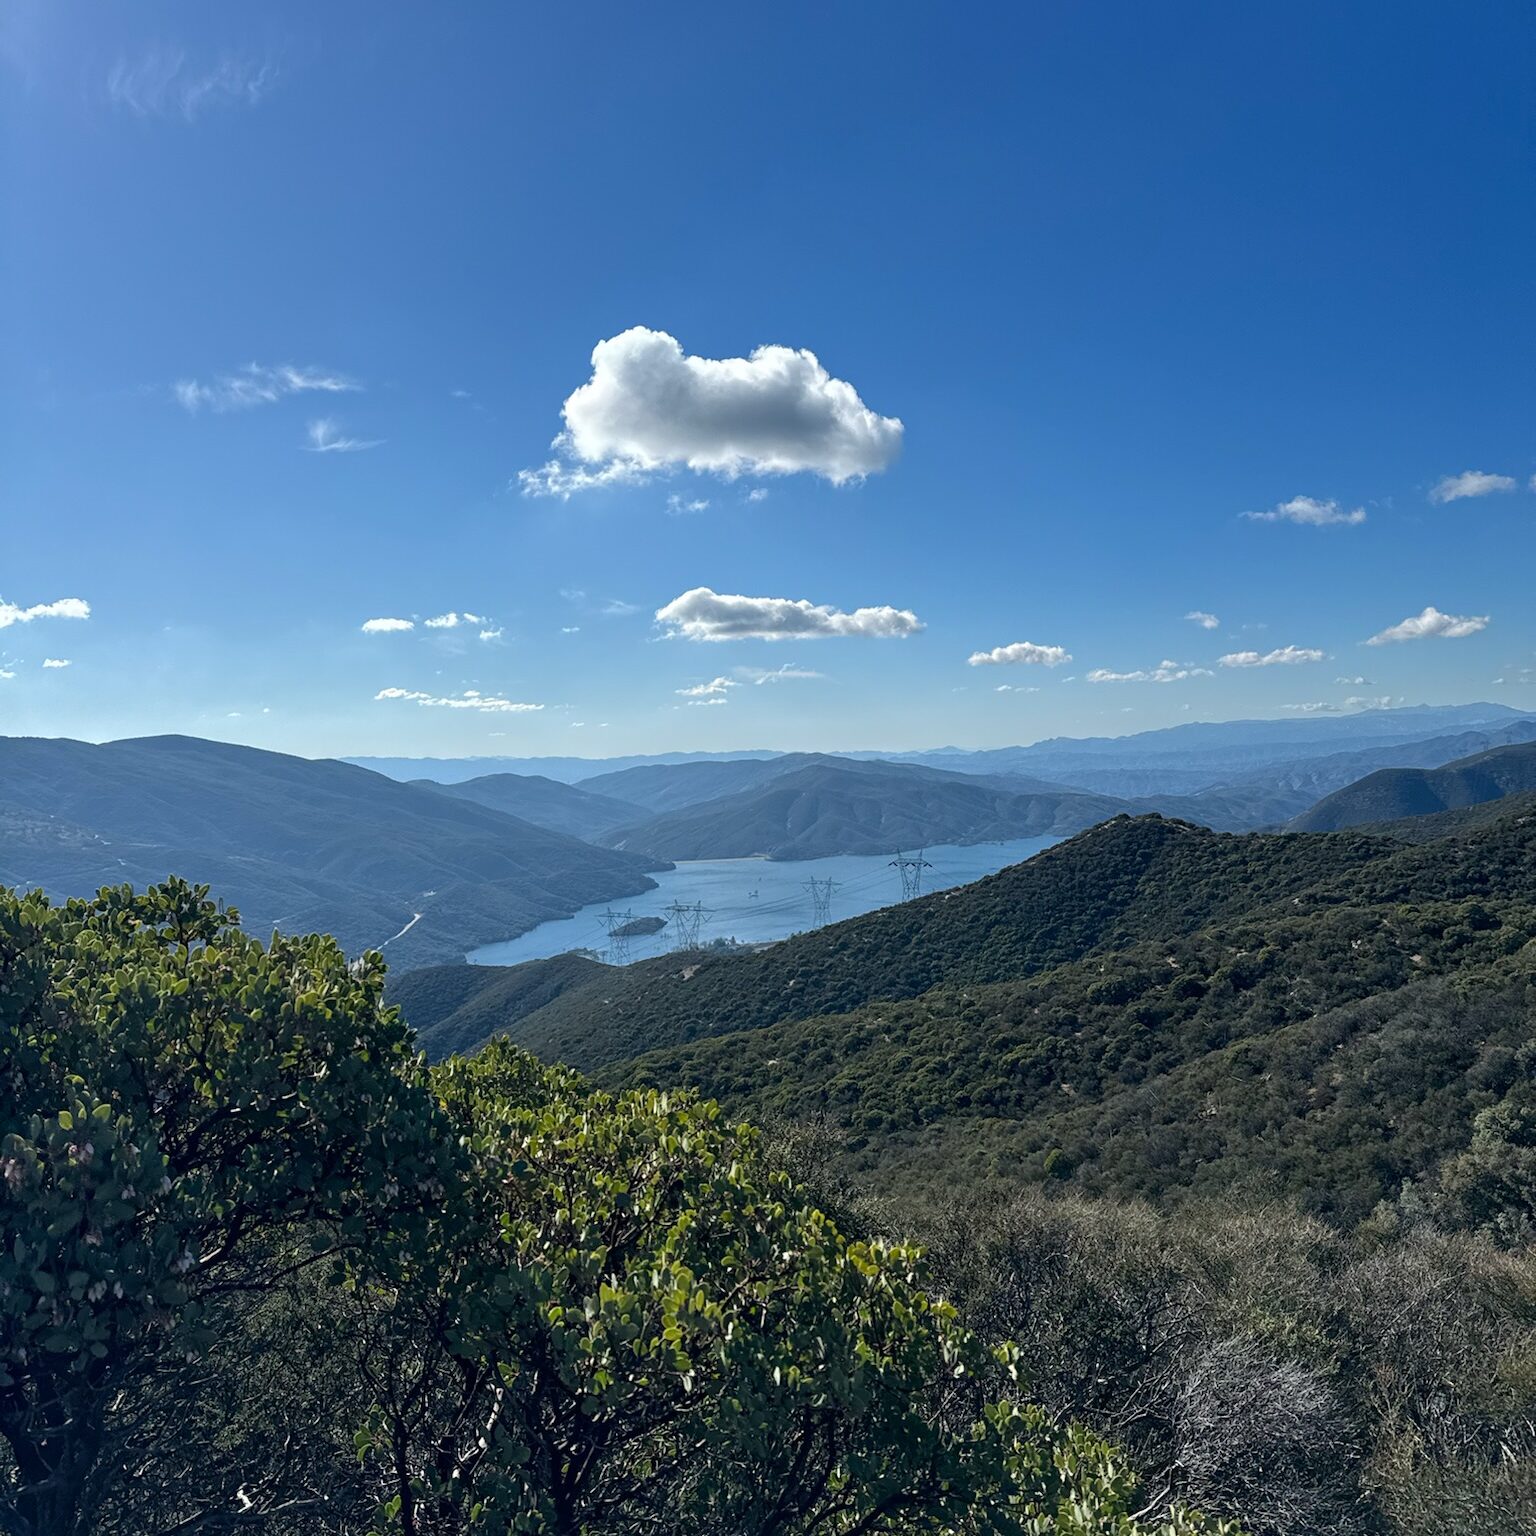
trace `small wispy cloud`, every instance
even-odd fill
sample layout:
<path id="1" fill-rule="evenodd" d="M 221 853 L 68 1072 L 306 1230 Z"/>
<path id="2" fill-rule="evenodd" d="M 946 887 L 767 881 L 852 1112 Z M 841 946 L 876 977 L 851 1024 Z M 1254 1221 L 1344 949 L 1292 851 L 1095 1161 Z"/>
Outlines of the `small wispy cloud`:
<path id="1" fill-rule="evenodd" d="M 621 460 L 593 469 L 577 464 L 554 459 L 536 468 L 519 470 L 517 478 L 523 495 L 533 497 L 550 497 L 566 500 L 581 492 L 602 487 L 638 483 L 647 478 L 647 472 L 639 465 Z"/>
<path id="2" fill-rule="evenodd" d="M 1219 665 L 1228 668 L 1256 668 L 1280 665 L 1295 665 L 1319 662 L 1326 659 L 1326 653 L 1319 649 L 1298 647 L 1293 645 L 1287 645 L 1264 653 L 1252 650 L 1229 653 L 1220 658 Z"/>
<path id="3" fill-rule="evenodd" d="M 676 689 L 675 693 L 679 696 L 696 701 L 724 702 L 725 695 L 731 690 L 741 685 L 735 679 L 724 676 L 718 676 L 709 681 L 686 687 Z"/>
<path id="4" fill-rule="evenodd" d="M 251 363 L 232 373 L 221 375 L 209 382 L 187 379 L 178 381 L 173 387 L 173 396 L 189 413 L 195 413 L 205 408 L 218 413 L 248 409 L 304 393 L 349 393 L 361 390 L 361 384 L 343 375 L 313 367 L 301 367 L 290 364 L 269 366 Z"/>
<path id="5" fill-rule="evenodd" d="M 43 619 L 61 619 L 84 620 L 90 617 L 91 611 L 89 603 L 76 596 L 24 607 L 0 599 L 0 630 L 18 624 L 26 624 Z"/>
<path id="6" fill-rule="evenodd" d="M 1444 613 L 1432 606 L 1427 606 L 1419 615 L 1410 617 L 1381 631 L 1364 642 L 1372 647 L 1424 638 L 1465 638 L 1486 629 L 1490 621 L 1489 616 L 1457 616 Z"/>
<path id="7" fill-rule="evenodd" d="M 458 695 L 440 696 L 417 690 L 390 687 L 380 690 L 375 696 L 375 701 L 406 701 L 425 707 L 492 713 L 518 713 L 543 711 L 545 704 L 517 702 L 495 695 L 488 695 L 476 690 L 465 690 Z"/>
<path id="8" fill-rule="evenodd" d="M 1219 627 L 1220 621 L 1216 615 L 1202 610 L 1194 610 L 1189 612 L 1184 616 L 1186 620 L 1194 623 L 1207 630 L 1213 630 Z"/>
<path id="9" fill-rule="evenodd" d="M 710 503 L 709 499 L 697 498 L 687 499 L 675 493 L 668 496 L 666 505 L 667 515 L 680 516 L 701 513 L 709 509 Z"/>
<path id="10" fill-rule="evenodd" d="M 226 55 L 212 65 L 193 64 L 182 49 L 152 48 L 132 58 L 120 57 L 110 69 L 106 81 L 107 98 L 114 106 L 140 118 L 179 117 L 190 124 L 208 110 L 223 107 L 255 107 L 269 93 L 279 77 L 275 63 Z"/>
<path id="11" fill-rule="evenodd" d="M 744 500 L 749 503 L 759 503 L 768 499 L 770 493 L 766 487 L 754 487 L 747 492 Z"/>
<path id="12" fill-rule="evenodd" d="M 1429 501 L 1440 504 L 1516 490 L 1516 480 L 1511 476 L 1469 469 L 1459 474 L 1445 476 L 1432 487 L 1429 493 Z"/>
<path id="13" fill-rule="evenodd" d="M 452 630 L 464 625 L 472 626 L 484 624 L 489 621 L 482 616 L 466 612 L 450 611 L 424 620 L 425 628 L 437 630 Z"/>
<path id="14" fill-rule="evenodd" d="M 366 620 L 361 626 L 361 632 L 368 634 L 398 633 L 414 630 L 416 624 L 411 619 L 395 617 L 377 617 Z"/>
<path id="15" fill-rule="evenodd" d="M 384 440 L 363 440 L 343 435 L 335 420 L 331 418 L 318 418 L 308 424 L 306 451 L 322 453 L 347 453 L 367 450 L 381 445 Z"/>
<path id="16" fill-rule="evenodd" d="M 72 663 L 71 659 L 47 657 L 42 662 L 43 669 L 62 669 L 70 667 Z"/>
<path id="17" fill-rule="evenodd" d="M 809 668 L 799 667 L 787 663 L 775 669 L 767 669 L 748 667 L 739 667 L 734 670 L 738 677 L 755 685 L 772 684 L 787 681 L 824 679 L 826 674 Z"/>
<path id="18" fill-rule="evenodd" d="M 1167 684 L 1198 677 L 1208 677 L 1214 675 L 1207 669 L 1166 659 L 1153 668 L 1119 672 L 1101 668 L 1089 671 L 1086 675 L 1087 682 L 1098 684 L 1127 682 Z"/>
<path id="19" fill-rule="evenodd" d="M 1345 510 L 1337 500 L 1298 496 L 1265 511 L 1249 511 L 1242 514 L 1245 519 L 1260 522 L 1288 522 L 1301 525 L 1320 526 L 1359 525 L 1368 519 L 1363 506 Z"/>

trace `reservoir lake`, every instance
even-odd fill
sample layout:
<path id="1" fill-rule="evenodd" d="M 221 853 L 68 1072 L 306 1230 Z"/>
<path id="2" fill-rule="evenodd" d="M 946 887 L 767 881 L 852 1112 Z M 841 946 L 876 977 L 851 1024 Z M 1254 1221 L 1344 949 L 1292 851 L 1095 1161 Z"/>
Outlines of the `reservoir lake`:
<path id="1" fill-rule="evenodd" d="M 656 873 L 657 888 L 639 895 L 585 906 L 568 919 L 549 921 L 516 938 L 476 948 L 465 957 L 472 964 L 510 965 L 576 950 L 590 950 L 612 961 L 604 916 L 609 910 L 637 918 L 663 915 L 671 903 L 702 904 L 706 914 L 698 934 L 701 944 L 721 939 L 753 943 L 776 941 L 815 926 L 811 892 L 806 887 L 810 881 L 834 881 L 829 910 L 831 922 L 900 902 L 902 886 L 890 854 L 838 856 L 814 860 L 777 862 L 759 858 L 679 862 L 673 870 Z M 932 867 L 922 870 L 923 893 L 965 884 L 1026 859 L 1062 839 L 1048 836 L 999 842 L 928 848 L 923 855 Z M 629 961 L 658 956 L 673 947 L 673 923 L 656 933 L 628 939 Z"/>

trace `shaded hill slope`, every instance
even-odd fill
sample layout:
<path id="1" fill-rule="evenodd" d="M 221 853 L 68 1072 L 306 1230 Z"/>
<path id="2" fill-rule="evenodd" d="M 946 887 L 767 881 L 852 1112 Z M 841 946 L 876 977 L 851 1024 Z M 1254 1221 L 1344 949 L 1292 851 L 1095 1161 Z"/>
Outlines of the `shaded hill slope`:
<path id="1" fill-rule="evenodd" d="M 1536 791 L 1536 742 L 1502 747 L 1430 769 L 1393 768 L 1380 770 L 1326 797 L 1289 823 L 1294 831 L 1329 831 L 1453 810 L 1497 800 L 1511 794 Z"/>
<path id="2" fill-rule="evenodd" d="M 970 843 L 1076 832 L 1124 809 L 1122 802 L 1053 787 L 1018 789 L 1004 780 L 984 779 L 912 767 L 830 760 L 767 776 L 764 784 L 677 810 L 605 836 L 607 845 L 674 859 L 709 859 L 765 856 L 777 859 L 812 859 L 835 854 L 876 854 L 900 847 Z"/>
<path id="3" fill-rule="evenodd" d="M 591 841 L 622 826 L 632 825 L 645 814 L 641 806 L 598 794 L 544 776 L 495 773 L 445 785 L 429 779 L 411 780 L 413 786 L 462 800 L 469 801 L 565 835 Z"/>
<path id="4" fill-rule="evenodd" d="M 592 901 L 649 890 L 651 861 L 598 848 L 471 803 L 417 789 L 353 766 L 183 737 L 156 737 L 102 744 L 38 738 L 0 738 L 0 882 L 67 896 L 126 881 L 147 885 L 173 872 L 209 885 L 238 909 L 250 930 L 331 931 L 350 951 L 383 945 L 396 967 L 461 956 L 469 945 L 505 938 Z"/>

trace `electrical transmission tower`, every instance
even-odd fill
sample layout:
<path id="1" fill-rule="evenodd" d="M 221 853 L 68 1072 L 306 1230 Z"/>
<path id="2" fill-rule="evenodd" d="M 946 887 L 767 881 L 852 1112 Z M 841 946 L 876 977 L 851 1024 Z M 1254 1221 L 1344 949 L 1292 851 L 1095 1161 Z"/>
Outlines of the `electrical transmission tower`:
<path id="1" fill-rule="evenodd" d="M 635 916 L 631 911 L 615 912 L 610 909 L 605 911 L 600 920 L 606 928 L 608 940 L 608 955 L 610 963 L 616 965 L 627 965 L 631 960 L 630 945 L 632 935 L 626 931 L 627 926 L 635 921 Z"/>
<path id="2" fill-rule="evenodd" d="M 830 919 L 830 906 L 832 895 L 838 883 L 829 877 L 824 880 L 818 880 L 814 877 L 803 886 L 810 892 L 813 906 L 813 921 L 816 926 L 825 925 Z"/>
<path id="3" fill-rule="evenodd" d="M 913 899 L 921 894 L 922 870 L 934 867 L 924 857 L 925 850 L 919 850 L 916 855 L 905 855 L 899 849 L 889 866 L 897 869 L 901 880 L 903 901 Z"/>
<path id="4" fill-rule="evenodd" d="M 664 909 L 672 926 L 673 949 L 682 952 L 694 951 L 700 948 L 700 930 L 703 924 L 712 914 L 704 909 L 701 902 L 686 904 L 675 901 Z"/>

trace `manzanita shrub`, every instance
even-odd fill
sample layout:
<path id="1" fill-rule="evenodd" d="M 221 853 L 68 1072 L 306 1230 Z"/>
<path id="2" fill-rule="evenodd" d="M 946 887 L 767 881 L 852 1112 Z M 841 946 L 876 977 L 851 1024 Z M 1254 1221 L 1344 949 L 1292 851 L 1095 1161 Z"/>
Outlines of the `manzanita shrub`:
<path id="1" fill-rule="evenodd" d="M 174 880 L 138 895 L 127 886 L 54 907 L 42 895 L 0 896 L 0 1430 L 15 1466 L 0 1496 L 13 1530 L 50 1536 L 85 1533 L 125 1462 L 121 1440 L 132 1424 L 136 1393 L 206 1346 L 209 1309 L 226 1293 L 259 1290 L 311 1263 L 365 1262 L 401 1246 L 455 1180 L 444 1154 L 451 1148 L 401 1022 L 382 1006 L 382 965 L 375 956 L 354 967 L 327 937 L 252 939 L 200 888 Z"/>
<path id="2" fill-rule="evenodd" d="M 387 1385 L 356 1444 L 385 1476 L 384 1529 L 407 1536 L 469 1532 L 846 1533 L 886 1532 L 1115 1533 L 1138 1531 L 1127 1471 L 1101 1442 L 1017 1404 L 1010 1355 L 983 1350 L 945 1303 L 925 1294 L 920 1254 L 899 1244 L 851 1242 L 764 1158 L 754 1131 L 722 1123 L 715 1105 L 650 1090 L 608 1096 L 499 1042 L 472 1060 L 453 1060 L 436 1073 L 437 1092 L 469 1149 L 473 1220 L 442 1234 L 433 1269 L 373 1295 L 365 1316 L 376 1380 Z M 1214 1529 L 1183 1515 L 1167 1531 Z"/>

